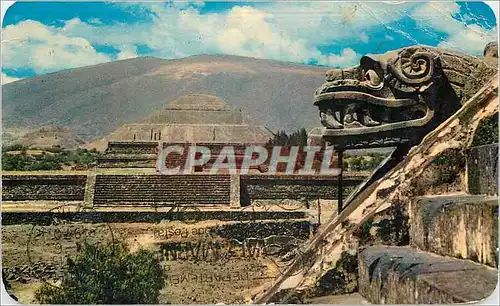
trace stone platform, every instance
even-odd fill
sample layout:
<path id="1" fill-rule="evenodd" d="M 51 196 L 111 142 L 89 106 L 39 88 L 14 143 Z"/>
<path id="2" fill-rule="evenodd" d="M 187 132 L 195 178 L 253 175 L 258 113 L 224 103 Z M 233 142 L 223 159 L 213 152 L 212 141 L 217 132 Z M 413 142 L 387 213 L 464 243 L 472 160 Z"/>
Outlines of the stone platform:
<path id="1" fill-rule="evenodd" d="M 359 254 L 359 293 L 371 303 L 380 304 L 437 304 L 462 303 L 479 301 L 489 296 L 495 289 L 498 279 L 498 270 L 466 260 L 444 257 L 406 247 L 375 246 L 364 249 Z"/>

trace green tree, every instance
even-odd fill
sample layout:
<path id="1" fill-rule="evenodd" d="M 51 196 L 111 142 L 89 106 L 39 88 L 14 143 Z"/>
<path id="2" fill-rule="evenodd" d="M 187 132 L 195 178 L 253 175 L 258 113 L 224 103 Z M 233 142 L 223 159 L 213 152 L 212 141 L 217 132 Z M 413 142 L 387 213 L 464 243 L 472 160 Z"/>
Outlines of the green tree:
<path id="1" fill-rule="evenodd" d="M 49 304 L 157 304 L 160 290 L 165 284 L 162 267 L 152 251 L 141 249 L 135 252 L 131 253 L 123 243 L 117 243 L 105 245 L 97 245 L 85 243 L 82 250 L 74 260 L 68 258 L 68 268 L 63 277 L 61 287 L 45 284 L 35 292 L 35 296 L 38 303 Z"/>
<path id="2" fill-rule="evenodd" d="M 57 146 L 46 149 L 39 155 L 31 155 L 26 152 L 27 147 L 19 146 L 12 146 L 8 149 L 12 151 L 12 148 L 19 149 L 21 154 L 11 154 L 3 152 L 2 157 L 2 170 L 9 171 L 26 171 L 49 170 L 61 170 L 63 165 L 76 165 L 89 167 L 96 163 L 100 153 L 95 150 L 80 149 L 72 150 L 65 150 Z M 28 148 L 32 150 L 35 148 Z"/>
<path id="3" fill-rule="evenodd" d="M 6 171 L 25 170 L 31 164 L 32 160 L 33 159 L 29 156 L 20 154 L 13 154 L 3 153 L 2 156 L 2 169 Z"/>
<path id="4" fill-rule="evenodd" d="M 353 156 L 348 160 L 349 164 L 350 167 L 352 171 L 360 171 L 362 168 L 362 163 L 363 157 L 359 156 Z"/>
<path id="5" fill-rule="evenodd" d="M 301 128 L 300 130 L 296 131 L 289 135 L 284 131 L 279 131 L 274 135 L 273 139 L 269 139 L 268 143 L 269 145 L 286 146 L 299 146 L 303 147 L 307 145 L 307 140 L 308 136 L 306 131 L 305 128 Z"/>

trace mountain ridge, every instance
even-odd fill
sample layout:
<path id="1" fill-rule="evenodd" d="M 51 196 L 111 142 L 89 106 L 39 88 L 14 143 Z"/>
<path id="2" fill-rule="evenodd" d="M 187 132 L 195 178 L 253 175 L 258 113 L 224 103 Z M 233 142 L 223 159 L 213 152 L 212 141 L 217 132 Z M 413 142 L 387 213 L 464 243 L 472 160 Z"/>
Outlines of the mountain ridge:
<path id="1" fill-rule="evenodd" d="M 303 127 L 309 129 L 318 124 L 316 109 L 312 105 L 312 94 L 324 81 L 324 76 L 327 68 L 302 64 L 228 55 L 198 55 L 180 59 L 168 60 L 149 56 L 111 62 L 78 68 L 64 70 L 17 81 L 2 86 L 3 96 L 3 116 L 5 129 L 24 127 L 31 129 L 46 125 L 60 125 L 70 127 L 78 135 L 88 142 L 105 136 L 124 124 L 142 121 L 156 110 L 165 106 L 171 101 L 188 94 L 207 94 L 219 97 L 231 106 L 240 108 L 252 118 L 274 131 L 281 130 L 293 131 Z"/>

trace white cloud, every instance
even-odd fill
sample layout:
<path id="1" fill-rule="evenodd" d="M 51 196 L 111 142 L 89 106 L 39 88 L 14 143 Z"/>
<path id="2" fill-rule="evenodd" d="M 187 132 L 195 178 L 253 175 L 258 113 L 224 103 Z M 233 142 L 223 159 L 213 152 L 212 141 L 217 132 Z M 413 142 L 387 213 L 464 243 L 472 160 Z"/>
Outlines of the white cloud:
<path id="1" fill-rule="evenodd" d="M 345 38 L 359 37 L 359 33 L 372 27 L 390 23 L 399 20 L 408 14 L 407 12 L 419 4 L 411 2 L 395 5 L 377 2 L 357 2 L 312 1 L 308 2 L 297 2 L 292 5 L 285 2 L 278 2 L 265 10 L 273 13 L 273 21 L 283 29 L 290 33 L 293 38 L 306 37 L 309 43 L 313 45 L 324 44 L 334 40 L 341 40 Z"/>
<path id="2" fill-rule="evenodd" d="M 61 29 L 44 25 L 35 21 L 27 20 L 14 25 L 10 25 L 4 28 L 2 32 L 2 39 L 6 41 L 2 45 L 3 68 L 11 68 L 28 67 L 33 69 L 36 73 L 45 73 L 70 68 L 106 62 L 111 60 L 107 55 L 97 52 L 87 39 L 82 37 L 66 36 Z"/>
<path id="3" fill-rule="evenodd" d="M 455 32 L 461 29 L 462 25 L 461 23 L 453 18 L 453 14 L 459 11 L 460 8 L 459 5 L 453 2 L 428 2 L 414 10 L 411 15 L 416 22 L 423 28 L 431 28 L 450 33 Z"/>
<path id="4" fill-rule="evenodd" d="M 218 53 L 297 62 L 316 61 L 320 64 L 336 67 L 354 65 L 361 56 L 346 45 L 338 54 L 328 54 L 319 50 L 317 46 L 344 42 L 354 38 L 368 44 L 376 38 L 368 35 L 373 27 L 382 25 L 388 32 L 393 31 L 419 44 L 409 33 L 403 32 L 395 23 L 409 16 L 417 20 L 417 25 L 432 35 L 437 36 L 436 30 L 447 33 L 445 37 L 437 37 L 444 41 L 439 45 L 472 53 L 480 53 L 485 43 L 492 39 L 495 30 L 485 30 L 477 26 L 466 26 L 452 17 L 459 7 L 454 3 L 425 3 L 409 2 L 398 5 L 378 2 L 298 2 L 290 3 L 278 2 L 256 8 L 248 6 L 236 6 L 225 12 L 201 14 L 199 9 L 203 4 L 195 6 L 176 3 L 167 6 L 162 3 L 116 3 L 120 8 L 149 15 L 149 21 L 126 24 L 122 23 L 104 24 L 96 18 L 85 23 L 77 18 L 68 21 L 60 28 L 49 26 L 33 21 L 25 21 L 6 27 L 3 31 L 3 49 L 4 67 L 9 68 L 29 67 L 40 73 L 106 62 L 111 60 L 132 58 L 138 55 L 137 45 L 144 45 L 153 50 L 152 55 L 170 59 L 206 53 Z M 97 45 L 107 45 L 115 48 L 119 51 L 114 57 L 96 50 Z M 393 36 L 385 35 L 385 40 L 394 40 Z"/>
<path id="5" fill-rule="evenodd" d="M 438 46 L 443 48 L 452 49 L 459 51 L 466 52 L 472 54 L 482 55 L 482 54 L 487 43 L 497 40 L 497 33 L 493 31 L 488 31 L 482 28 L 477 25 L 473 24 L 473 25 L 466 26 L 454 33 L 445 41 L 441 42 Z"/>
<path id="6" fill-rule="evenodd" d="M 419 25 L 425 29 L 432 29 L 445 32 L 448 37 L 440 37 L 443 41 L 437 46 L 440 47 L 476 55 L 482 55 L 485 45 L 489 42 L 497 40 L 497 27 L 487 30 L 475 24 L 467 25 L 453 18 L 453 15 L 459 13 L 460 8 L 457 3 L 435 2 L 429 2 L 415 10 L 412 14 L 413 18 L 418 21 Z M 437 33 L 432 35 L 433 31 L 428 31 L 430 35 L 437 37 Z"/>
<path id="7" fill-rule="evenodd" d="M 120 52 L 117 55 L 117 60 L 121 60 L 134 58 L 138 57 L 137 52 L 137 47 L 134 45 L 125 45 L 120 48 Z"/>
<path id="8" fill-rule="evenodd" d="M 1 77 L 1 83 L 4 84 L 5 84 L 17 81 L 23 79 L 21 78 L 13 77 L 9 76 L 6 74 L 2 72 Z"/>
<path id="9" fill-rule="evenodd" d="M 350 48 L 345 48 L 347 49 L 343 49 L 342 53 L 339 55 L 334 55 L 336 54 L 331 55 L 323 56 L 321 58 L 320 64 L 326 65 L 332 67 L 346 67 L 351 65 L 359 60 L 360 56 L 360 55 Z"/>
<path id="10" fill-rule="evenodd" d="M 309 39 L 294 37 L 294 30 L 284 28 L 276 22 L 274 13 L 261 10 L 246 6 L 236 6 L 222 14 L 202 14 L 195 8 L 190 8 L 180 11 L 174 7 L 166 7 L 157 3 L 148 3 L 144 5 L 152 14 L 153 22 L 149 24 L 119 24 L 108 26 L 93 26 L 76 19 L 68 21 L 63 29 L 66 35 L 85 37 L 93 44 L 107 44 L 122 50 L 120 54 L 130 54 L 122 49 L 122 45 L 139 44 L 146 45 L 153 50 L 153 55 L 168 58 L 176 58 L 205 53 L 218 53 L 297 62 L 306 62 L 310 60 L 314 60 L 325 64 L 329 62 Z"/>
<path id="11" fill-rule="evenodd" d="M 105 24 L 98 18 L 92 18 L 88 20 L 89 25 L 90 24 L 99 25 Z"/>
<path id="12" fill-rule="evenodd" d="M 362 42 L 367 43 L 368 43 L 369 39 L 369 37 L 365 32 L 361 32 L 360 36 L 358 37 L 360 38 Z"/>

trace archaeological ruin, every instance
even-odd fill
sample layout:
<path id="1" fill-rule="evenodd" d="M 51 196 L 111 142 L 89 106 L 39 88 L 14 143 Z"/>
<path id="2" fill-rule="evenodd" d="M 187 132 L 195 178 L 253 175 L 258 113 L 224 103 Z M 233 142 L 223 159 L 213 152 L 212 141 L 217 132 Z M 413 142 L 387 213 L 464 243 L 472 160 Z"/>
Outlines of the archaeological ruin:
<path id="1" fill-rule="evenodd" d="M 340 175 L 286 173 L 282 167 L 275 173 L 265 173 L 270 160 L 244 174 L 239 171 L 210 172 L 214 158 L 186 173 L 164 175 L 158 171 L 157 163 L 162 149 L 173 145 L 185 148 L 195 145 L 204 146 L 217 156 L 225 145 L 234 148 L 236 164 L 240 167 L 248 145 L 266 146 L 273 135 L 267 128 L 256 123 L 239 109 L 233 108 L 217 97 L 204 94 L 191 94 L 178 98 L 140 122 L 125 124 L 109 135 L 89 145 L 102 152 L 95 166 L 88 170 L 5 172 L 2 177 L 2 221 L 6 280 L 22 284 L 46 282 L 57 283 L 66 261 L 79 247 L 80 240 L 105 241 L 124 240 L 135 250 L 145 247 L 157 251 L 169 283 L 162 293 L 168 303 L 315 303 L 318 297 L 357 293 L 362 301 L 373 303 L 457 303 L 477 301 L 489 296 L 496 285 L 498 273 L 498 143 L 474 143 L 486 120 L 498 117 L 498 77 L 495 45 L 489 44 L 484 57 L 475 57 L 438 48 L 413 46 L 378 55 L 368 55 L 361 58 L 359 66 L 327 71 L 325 84 L 316 90 L 313 103 L 319 110 L 321 126 L 309 132 L 309 143 L 335 149 L 336 154 L 328 163 L 341 167 L 346 151 L 393 147 L 388 157 L 371 173 L 342 170 Z M 167 155 L 166 166 L 171 167 L 185 164 L 188 156 L 184 153 Z M 299 165 L 306 157 L 299 153 Z M 23 248 L 13 247 L 18 242 Z"/>
<path id="2" fill-rule="evenodd" d="M 302 302 L 310 300 L 325 287 L 336 288 L 334 275 L 356 280 L 353 285 L 344 284 L 342 289 L 357 287 L 362 297 L 372 304 L 458 303 L 478 301 L 487 297 L 496 289 L 498 272 L 498 135 L 493 133 L 490 144 L 474 147 L 474 139 L 480 134 L 485 122 L 498 115 L 498 83 L 497 58 L 498 48 L 496 43 L 487 45 L 484 57 L 474 57 L 446 50 L 424 46 L 414 46 L 392 51 L 382 55 L 368 55 L 361 58 L 359 66 L 328 71 L 325 84 L 316 90 L 314 104 L 318 106 L 323 127 L 313 130 L 313 138 L 322 139 L 342 152 L 347 149 L 392 146 L 397 146 L 388 159 L 347 198 L 341 213 L 333 217 L 302 249 L 309 261 L 298 260 L 281 276 L 258 295 L 254 301 L 258 303 L 281 302 Z M 348 268 L 341 265 L 350 257 L 356 257 L 357 264 Z"/>

